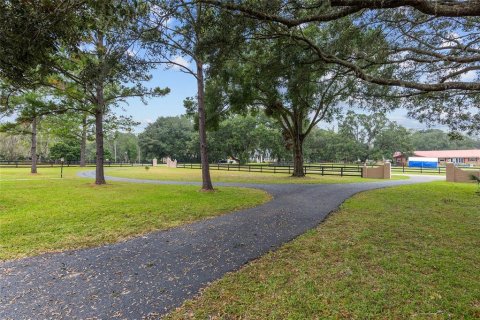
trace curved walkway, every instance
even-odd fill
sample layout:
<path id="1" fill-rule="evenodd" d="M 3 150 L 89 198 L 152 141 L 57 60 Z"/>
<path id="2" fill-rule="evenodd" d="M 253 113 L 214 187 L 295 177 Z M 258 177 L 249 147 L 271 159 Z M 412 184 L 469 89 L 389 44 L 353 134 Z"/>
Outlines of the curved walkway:
<path id="1" fill-rule="evenodd" d="M 439 177 L 414 176 L 407 180 L 347 184 L 287 185 L 262 185 L 227 183 L 219 183 L 215 185 L 253 187 L 265 190 L 274 196 L 272 201 L 261 206 L 197 222 L 168 230 L 155 232 L 120 243 L 88 249 L 63 252 L 4 262 L 0 262 L 0 319 L 117 319 L 136 319 L 159 316 L 180 305 L 186 299 L 191 298 L 210 282 L 219 278 L 227 272 L 237 270 L 241 266 L 292 239 L 317 225 L 346 199 L 359 192 L 379 188 L 438 180 Z M 108 177 L 112 181 L 126 181 L 138 183 L 167 184 L 200 184 L 180 182 L 132 179 Z M 80 173 L 84 177 L 92 177 L 92 172 Z"/>

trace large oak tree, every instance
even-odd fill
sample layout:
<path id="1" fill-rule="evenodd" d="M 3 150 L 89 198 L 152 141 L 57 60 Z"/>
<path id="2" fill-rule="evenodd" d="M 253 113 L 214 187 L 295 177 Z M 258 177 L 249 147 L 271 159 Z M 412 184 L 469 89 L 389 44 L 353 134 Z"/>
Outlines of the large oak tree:
<path id="1" fill-rule="evenodd" d="M 335 64 L 347 69 L 353 75 L 365 82 L 381 86 L 397 87 L 396 92 L 389 97 L 398 99 L 398 104 L 406 106 L 413 117 L 426 122 L 446 124 L 454 131 L 466 130 L 471 131 L 480 130 L 480 112 L 478 108 L 480 56 L 479 37 L 478 33 L 480 10 L 479 0 L 459 1 L 394 0 L 388 1 L 366 0 L 354 1 L 346 0 L 316 1 L 237 1 L 201 0 L 199 1 L 217 6 L 244 17 L 249 17 L 265 25 L 273 25 L 277 27 L 271 37 L 285 36 L 308 46 L 323 63 Z M 348 27 L 330 35 L 333 39 L 343 37 L 359 48 L 354 54 L 346 54 L 333 50 L 324 41 L 310 37 L 302 31 L 310 25 L 322 26 L 346 19 L 352 20 L 356 28 L 361 28 L 365 30 L 375 29 L 380 39 L 387 39 L 382 48 L 378 48 L 380 60 L 368 55 L 368 49 L 374 42 L 360 42 Z M 387 69 L 391 72 L 378 73 L 378 69 Z"/>

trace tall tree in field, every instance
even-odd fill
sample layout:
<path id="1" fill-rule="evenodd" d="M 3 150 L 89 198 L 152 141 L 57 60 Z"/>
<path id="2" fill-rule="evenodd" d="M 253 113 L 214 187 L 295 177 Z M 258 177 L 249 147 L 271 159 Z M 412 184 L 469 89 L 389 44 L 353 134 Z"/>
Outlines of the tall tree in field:
<path id="1" fill-rule="evenodd" d="M 217 79 L 211 82 L 213 91 L 217 90 L 217 99 L 212 99 L 214 109 L 222 109 L 224 105 L 228 105 L 235 113 L 250 108 L 262 108 L 268 116 L 274 118 L 281 127 L 287 148 L 293 152 L 294 166 L 293 176 L 304 177 L 303 143 L 312 130 L 322 121 L 329 121 L 337 112 L 342 101 L 348 101 L 356 89 L 356 82 L 343 68 L 337 68 L 333 65 L 319 63 L 309 50 L 285 38 L 270 39 L 262 38 L 258 32 L 255 36 L 258 40 L 249 40 L 241 50 L 244 54 L 237 55 L 236 59 L 232 58 L 217 74 Z M 314 37 L 326 37 L 331 30 L 323 30 L 313 27 L 302 31 Z M 337 50 L 347 50 L 337 46 Z"/>
<path id="2" fill-rule="evenodd" d="M 202 169 L 202 191 L 208 191 L 213 190 L 209 167 L 206 126 L 205 95 L 205 76 L 208 51 L 213 49 L 210 42 L 213 33 L 218 33 L 220 26 L 217 19 L 218 11 L 199 3 L 189 3 L 189 1 L 158 1 L 152 0 L 153 7 L 150 24 L 156 26 L 154 31 L 146 37 L 151 43 L 150 47 L 157 57 L 159 63 L 167 64 L 193 76 L 197 83 L 197 97 L 196 104 L 198 115 L 198 123 Z"/>
<path id="3" fill-rule="evenodd" d="M 11 114 L 16 116 L 15 121 L 2 124 L 0 127 L 0 131 L 12 134 L 29 135 L 31 138 L 31 146 L 30 150 L 31 162 L 31 174 L 37 174 L 37 136 L 40 123 L 43 117 L 61 112 L 62 112 L 58 105 L 44 96 L 41 92 L 30 91 L 10 98 L 6 103 L 0 106 L 0 113 L 5 114 Z"/>
<path id="4" fill-rule="evenodd" d="M 111 1 L 92 2 L 87 20 L 92 24 L 84 34 L 82 43 L 73 50 L 65 50 L 57 56 L 57 63 L 55 67 L 58 73 L 48 79 L 48 84 L 57 89 L 57 93 L 84 104 L 80 109 L 81 112 L 88 112 L 94 115 L 95 121 L 96 159 L 96 184 L 105 184 L 104 169 L 104 131 L 105 115 L 121 102 L 130 97 L 140 97 L 143 101 L 145 97 L 162 96 L 168 93 L 170 89 L 152 88 L 145 87 L 143 83 L 151 79 L 149 72 L 150 64 L 145 59 L 140 49 L 137 19 L 146 13 L 146 7 L 136 2 L 109 0 Z"/>

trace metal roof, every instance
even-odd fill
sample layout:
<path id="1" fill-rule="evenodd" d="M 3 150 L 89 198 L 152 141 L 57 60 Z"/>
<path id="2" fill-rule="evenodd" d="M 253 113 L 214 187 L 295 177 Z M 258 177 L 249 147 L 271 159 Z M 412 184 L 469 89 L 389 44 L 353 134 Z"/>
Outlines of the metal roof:
<path id="1" fill-rule="evenodd" d="M 424 151 L 414 151 L 414 155 L 420 157 L 424 157 L 447 158 L 480 158 L 480 149 L 474 149 L 470 150 L 446 150 Z"/>

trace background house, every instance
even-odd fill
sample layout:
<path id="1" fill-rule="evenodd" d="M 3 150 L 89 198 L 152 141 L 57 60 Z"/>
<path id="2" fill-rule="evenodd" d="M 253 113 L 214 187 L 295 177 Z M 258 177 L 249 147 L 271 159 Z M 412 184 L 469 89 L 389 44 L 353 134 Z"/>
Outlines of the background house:
<path id="1" fill-rule="evenodd" d="M 438 158 L 439 164 L 444 165 L 448 162 L 452 162 L 458 164 L 473 165 L 480 166 L 480 149 L 472 149 L 470 150 L 443 150 L 421 151 L 414 151 L 413 156 L 417 157 Z M 408 161 L 408 157 L 397 151 L 393 156 L 394 160 L 394 164 L 399 165 L 407 165 Z"/>

